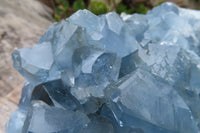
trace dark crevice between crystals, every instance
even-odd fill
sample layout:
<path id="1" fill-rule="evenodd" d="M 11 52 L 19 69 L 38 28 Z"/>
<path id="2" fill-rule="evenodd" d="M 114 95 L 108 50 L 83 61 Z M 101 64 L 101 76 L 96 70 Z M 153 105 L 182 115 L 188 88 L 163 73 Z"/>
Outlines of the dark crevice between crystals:
<path id="1" fill-rule="evenodd" d="M 32 93 L 31 101 L 36 100 L 40 100 L 44 102 L 50 106 L 54 106 L 53 102 L 52 101 L 49 96 L 49 95 L 43 87 L 44 86 L 40 85 L 36 87 L 35 87 L 34 91 Z"/>
<path id="2" fill-rule="evenodd" d="M 63 107 L 68 109 L 76 111 L 75 110 L 80 107 L 80 104 L 77 99 L 72 96 L 69 91 L 70 87 L 68 87 L 64 86 L 61 80 L 61 79 L 57 80 L 56 80 L 43 84 L 43 86 L 47 92 L 48 93 L 52 95 L 50 96 L 52 100 L 57 101 L 55 102 L 59 104 Z"/>

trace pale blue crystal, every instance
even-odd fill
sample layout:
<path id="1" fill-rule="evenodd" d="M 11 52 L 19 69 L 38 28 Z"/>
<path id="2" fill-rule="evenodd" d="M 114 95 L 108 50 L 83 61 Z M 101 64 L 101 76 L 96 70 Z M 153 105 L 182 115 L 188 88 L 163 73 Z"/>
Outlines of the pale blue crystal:
<path id="1" fill-rule="evenodd" d="M 48 77 L 48 73 L 51 68 L 52 65 L 54 60 L 53 59 L 52 48 L 50 43 L 44 43 L 40 45 L 36 45 L 32 47 L 23 48 L 15 51 L 13 54 L 14 66 L 26 79 L 31 81 L 34 82 L 40 82 L 45 81 Z"/>
<path id="2" fill-rule="evenodd" d="M 124 13 L 119 16 L 117 13 L 113 12 L 97 16 L 87 10 L 80 10 L 65 20 L 52 24 L 35 46 L 18 49 L 13 52 L 13 65 L 24 77 L 26 81 L 23 88 L 18 110 L 12 114 L 11 118 L 6 127 L 7 133 L 93 133 L 196 133 L 200 132 L 200 27 L 200 11 L 181 8 L 169 2 L 168 2 L 154 8 L 145 15 L 138 14 L 128 15 Z"/>
<path id="3" fill-rule="evenodd" d="M 119 80 L 117 83 L 112 84 L 106 89 L 107 93 L 106 93 L 111 101 L 109 108 L 113 111 L 114 117 L 115 115 L 117 121 L 120 122 L 126 126 L 134 126 L 142 129 L 146 132 L 151 133 L 161 130 L 166 131 L 170 133 L 180 132 L 181 133 L 186 133 L 190 132 L 197 133 L 198 130 L 194 119 L 189 108 L 175 90 L 163 80 L 157 77 L 155 77 L 151 74 L 141 69 L 137 69 L 136 71 Z M 149 126 L 145 126 L 142 122 L 143 121 Z"/>
<path id="4" fill-rule="evenodd" d="M 84 114 L 80 112 L 74 112 L 64 109 L 54 107 L 50 107 L 44 103 L 40 102 L 34 102 L 31 107 L 31 110 L 29 111 L 26 119 L 25 122 L 30 124 L 28 126 L 23 128 L 24 132 L 44 133 L 60 132 L 73 133 L 77 132 L 79 129 L 85 127 L 90 121 L 88 117 Z"/>
<path id="5" fill-rule="evenodd" d="M 119 35 L 122 29 L 124 24 L 123 23 L 123 22 L 117 13 L 113 12 L 111 12 L 105 15 L 107 24 L 109 29 L 110 30 L 116 34 L 118 34 Z M 113 23 L 114 22 L 116 23 Z"/>
<path id="6" fill-rule="evenodd" d="M 88 98 L 93 97 L 102 98 L 104 95 L 103 89 L 111 82 L 116 81 L 118 78 L 121 60 L 120 59 L 116 54 L 110 53 L 104 53 L 100 55 L 99 56 L 91 65 L 91 62 L 85 61 L 84 63 L 89 63 L 89 65 L 86 65 L 88 69 L 89 68 L 91 67 L 90 73 L 84 73 L 82 70 L 81 73 L 75 80 L 75 85 L 72 89 L 71 87 L 71 93 L 82 103 L 86 102 Z M 89 58 L 90 61 L 92 61 L 93 60 Z"/>
<path id="7" fill-rule="evenodd" d="M 11 118 L 9 121 L 10 122 L 6 124 L 6 133 L 13 133 L 15 132 L 22 133 L 23 128 L 25 119 L 26 119 L 26 112 L 24 110 L 20 109 L 16 110 L 16 111 L 12 113 Z"/>

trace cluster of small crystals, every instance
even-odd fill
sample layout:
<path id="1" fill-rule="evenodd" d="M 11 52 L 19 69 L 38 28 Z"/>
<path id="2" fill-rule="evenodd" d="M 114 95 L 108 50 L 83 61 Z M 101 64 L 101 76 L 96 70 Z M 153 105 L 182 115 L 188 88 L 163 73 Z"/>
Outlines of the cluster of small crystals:
<path id="1" fill-rule="evenodd" d="M 122 14 L 120 16 L 114 12 L 99 16 L 93 14 L 87 10 L 79 10 L 70 17 L 58 23 L 52 24 L 35 46 L 19 49 L 13 52 L 14 67 L 25 77 L 26 81 L 23 90 L 18 110 L 13 113 L 10 120 L 6 126 L 6 133 L 196 133 L 200 132 L 200 12 L 198 11 L 180 8 L 171 3 L 165 3 L 149 11 L 146 15 L 136 14 L 130 15 Z"/>

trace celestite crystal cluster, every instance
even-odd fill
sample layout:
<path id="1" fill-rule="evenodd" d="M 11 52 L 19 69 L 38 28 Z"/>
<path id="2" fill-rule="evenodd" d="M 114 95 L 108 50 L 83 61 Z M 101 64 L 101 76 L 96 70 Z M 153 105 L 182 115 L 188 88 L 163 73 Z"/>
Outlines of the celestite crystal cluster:
<path id="1" fill-rule="evenodd" d="M 26 80 L 19 105 L 19 109 L 13 113 L 10 120 L 7 124 L 6 133 L 199 133 L 200 131 L 200 11 L 186 9 L 180 8 L 171 3 L 165 3 L 151 10 L 145 15 L 137 14 L 129 15 L 123 14 L 120 16 L 114 12 L 99 16 L 93 14 L 87 10 L 81 10 L 75 13 L 70 17 L 58 23 L 52 24 L 35 46 L 19 49 L 13 52 L 14 67 L 24 76 Z"/>

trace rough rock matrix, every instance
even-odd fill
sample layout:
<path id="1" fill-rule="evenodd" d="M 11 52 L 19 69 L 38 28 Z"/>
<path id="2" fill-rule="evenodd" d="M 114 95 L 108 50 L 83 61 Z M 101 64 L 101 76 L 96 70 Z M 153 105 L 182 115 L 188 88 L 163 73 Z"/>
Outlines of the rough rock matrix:
<path id="1" fill-rule="evenodd" d="M 180 8 L 171 3 L 165 3 L 151 10 L 145 15 L 137 14 L 129 15 L 123 14 L 120 16 L 114 12 L 99 16 L 93 14 L 87 10 L 80 10 L 65 20 L 52 24 L 35 46 L 19 49 L 13 52 L 14 67 L 25 77 L 26 81 L 23 90 L 18 110 L 12 114 L 10 121 L 7 124 L 7 133 L 116 133 L 199 133 L 200 115 L 200 12 L 198 11 Z"/>

